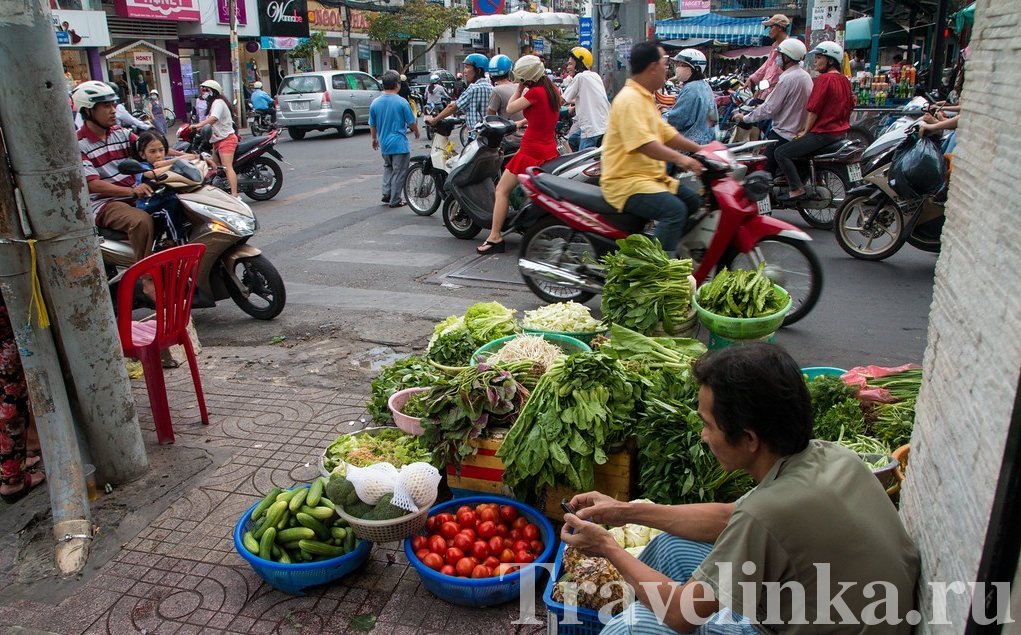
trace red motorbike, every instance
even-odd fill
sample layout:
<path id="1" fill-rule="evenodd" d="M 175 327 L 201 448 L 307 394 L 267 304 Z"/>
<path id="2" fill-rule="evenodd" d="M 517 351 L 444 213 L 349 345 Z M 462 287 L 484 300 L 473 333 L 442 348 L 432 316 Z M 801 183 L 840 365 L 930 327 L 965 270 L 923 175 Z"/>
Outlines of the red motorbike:
<path id="1" fill-rule="evenodd" d="M 808 243 L 811 236 L 787 222 L 759 214 L 757 201 L 769 196 L 772 181 L 765 172 L 755 172 L 744 178 L 744 168 L 735 163 L 724 145 L 714 141 L 694 157 L 703 163 L 704 206 L 690 216 L 677 250 L 677 257 L 695 260 L 694 278 L 700 284 L 722 267 L 753 269 L 765 260 L 768 277 L 791 294 L 793 305 L 783 324 L 795 323 L 810 312 L 820 296 L 823 280 L 822 267 Z M 601 292 L 606 278 L 599 258 L 617 247 L 615 241 L 647 229 L 648 220 L 618 212 L 604 200 L 598 186 L 546 174 L 538 168 L 531 168 L 518 179 L 537 209 L 550 215 L 536 222 L 523 236 L 517 264 L 527 286 L 545 302 L 575 301 L 584 302 Z"/>

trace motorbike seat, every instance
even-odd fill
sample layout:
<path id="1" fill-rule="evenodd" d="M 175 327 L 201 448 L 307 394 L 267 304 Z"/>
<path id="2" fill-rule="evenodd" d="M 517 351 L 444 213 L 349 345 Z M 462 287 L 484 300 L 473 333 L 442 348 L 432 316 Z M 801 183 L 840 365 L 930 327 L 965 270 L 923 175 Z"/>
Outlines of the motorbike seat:
<path id="1" fill-rule="evenodd" d="M 539 172 L 532 178 L 538 189 L 548 195 L 561 200 L 567 200 L 602 216 L 610 224 L 629 233 L 635 233 L 643 229 L 647 221 L 638 217 L 627 214 L 620 213 L 603 198 L 601 190 L 598 186 Z"/>
<path id="2" fill-rule="evenodd" d="M 106 227 L 101 226 L 97 226 L 97 232 L 100 236 L 111 240 L 128 242 L 129 238 L 127 233 Z"/>
<path id="3" fill-rule="evenodd" d="M 552 174 L 556 172 L 561 166 L 577 159 L 578 154 L 573 152 L 568 154 L 559 156 L 542 164 L 539 168 L 542 172 Z"/>
<path id="4" fill-rule="evenodd" d="M 259 136 L 244 140 L 239 143 L 235 152 L 235 157 L 245 154 L 266 140 L 267 136 Z"/>
<path id="5" fill-rule="evenodd" d="M 842 139 L 823 147 L 814 153 L 813 152 L 812 158 L 818 160 L 836 159 L 840 158 L 838 155 L 848 150 L 848 146 L 854 142 L 847 139 Z"/>

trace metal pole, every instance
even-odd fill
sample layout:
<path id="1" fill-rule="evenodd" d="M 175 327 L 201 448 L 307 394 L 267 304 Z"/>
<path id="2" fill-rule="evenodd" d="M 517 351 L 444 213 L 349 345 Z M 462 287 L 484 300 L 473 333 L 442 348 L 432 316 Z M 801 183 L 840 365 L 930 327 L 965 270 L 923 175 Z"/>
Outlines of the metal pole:
<path id="1" fill-rule="evenodd" d="M 599 28 L 599 53 L 598 66 L 600 75 L 608 92 L 614 92 L 614 79 L 617 68 L 616 61 L 616 54 L 614 40 L 614 21 L 618 13 L 619 5 L 604 1 L 594 3 L 594 7 L 597 13 Z"/>
<path id="2" fill-rule="evenodd" d="M 932 91 L 938 87 L 942 82 L 942 68 L 944 60 L 945 48 L 945 30 L 947 27 L 948 5 L 948 0 L 940 0 L 938 5 L 933 27 L 935 30 L 935 36 L 933 39 L 933 45 L 930 55 L 930 65 L 928 83 L 928 90 Z"/>
<path id="3" fill-rule="evenodd" d="M 881 30 L 882 4 L 882 0 L 875 0 L 874 9 L 871 26 L 871 40 L 870 63 L 871 72 L 874 74 L 878 73 L 878 66 Z"/>
<path id="4" fill-rule="evenodd" d="M 239 130 L 245 128 L 244 110 L 245 104 L 244 92 L 241 87 L 241 71 L 237 30 L 237 0 L 229 0 L 228 11 L 229 9 L 230 47 L 233 90 L 236 102 L 236 123 Z"/>
<path id="5" fill-rule="evenodd" d="M 14 181 L 18 189 L 22 231 L 29 238 L 36 239 L 36 262 L 46 306 L 54 323 L 54 334 L 68 383 L 68 396 L 78 405 L 78 419 L 98 471 L 107 480 L 116 483 L 126 482 L 146 472 L 148 463 L 114 319 L 110 295 L 103 275 L 93 220 L 88 207 L 80 156 L 76 147 L 62 64 L 53 34 L 49 7 L 46 1 L 0 0 L 0 103 L 0 122 L 5 122 L 4 136 Z"/>

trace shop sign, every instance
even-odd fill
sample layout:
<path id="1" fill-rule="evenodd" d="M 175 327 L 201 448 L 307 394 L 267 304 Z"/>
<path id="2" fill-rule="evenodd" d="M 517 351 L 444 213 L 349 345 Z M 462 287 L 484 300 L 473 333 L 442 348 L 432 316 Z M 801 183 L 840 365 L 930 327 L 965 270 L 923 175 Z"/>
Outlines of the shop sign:
<path id="1" fill-rule="evenodd" d="M 710 0 L 680 0 L 680 17 L 691 17 L 706 14 L 710 12 Z"/>
<path id="2" fill-rule="evenodd" d="M 106 14 L 100 11 L 55 10 L 51 11 L 51 23 L 53 27 L 58 45 L 63 48 L 108 47 L 112 44 L 107 25 Z"/>
<path id="3" fill-rule="evenodd" d="M 358 56 L 359 60 L 371 60 L 371 49 L 368 43 L 360 42 L 358 45 Z"/>
<path id="4" fill-rule="evenodd" d="M 150 51 L 138 52 L 140 51 L 135 51 L 132 55 L 134 65 L 138 66 L 143 65 L 151 66 L 154 62 L 154 53 Z"/>
<path id="5" fill-rule="evenodd" d="M 306 0 L 258 0 L 259 20 L 261 33 L 273 37 L 296 38 L 307 38 L 309 34 L 308 11 Z"/>
<path id="6" fill-rule="evenodd" d="M 217 0 L 217 16 L 219 24 L 230 24 L 229 5 L 229 0 Z M 237 24 L 242 25 L 247 25 L 247 20 L 245 2 L 244 0 L 237 0 L 235 6 Z"/>
<path id="7" fill-rule="evenodd" d="M 115 0 L 115 6 L 117 14 L 122 17 L 191 22 L 201 22 L 201 14 L 198 4 L 200 0 Z"/>
<path id="8" fill-rule="evenodd" d="M 267 50 L 289 50 L 293 49 L 304 42 L 309 38 L 284 37 L 268 36 L 260 36 L 260 48 Z"/>
<path id="9" fill-rule="evenodd" d="M 343 31 L 343 19 L 340 9 L 325 7 L 317 2 L 308 2 L 308 21 L 311 29 L 336 32 Z"/>

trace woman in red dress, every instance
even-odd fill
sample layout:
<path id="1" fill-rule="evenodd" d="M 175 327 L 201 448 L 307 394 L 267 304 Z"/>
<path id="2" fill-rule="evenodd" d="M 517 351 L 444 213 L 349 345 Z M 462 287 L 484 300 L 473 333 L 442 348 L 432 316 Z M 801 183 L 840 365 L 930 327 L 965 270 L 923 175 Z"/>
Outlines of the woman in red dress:
<path id="1" fill-rule="evenodd" d="M 548 77 L 540 59 L 533 55 L 527 55 L 518 59 L 513 68 L 514 78 L 519 82 L 516 91 L 507 106 L 507 114 L 523 112 L 527 125 L 519 151 L 507 165 L 496 186 L 492 227 L 486 241 L 476 249 L 479 254 L 504 253 L 505 247 L 501 233 L 508 210 L 510 194 L 518 183 L 517 175 L 523 173 L 529 167 L 538 166 L 558 156 L 555 132 L 560 110 L 561 98 L 559 91 Z"/>

